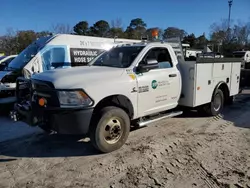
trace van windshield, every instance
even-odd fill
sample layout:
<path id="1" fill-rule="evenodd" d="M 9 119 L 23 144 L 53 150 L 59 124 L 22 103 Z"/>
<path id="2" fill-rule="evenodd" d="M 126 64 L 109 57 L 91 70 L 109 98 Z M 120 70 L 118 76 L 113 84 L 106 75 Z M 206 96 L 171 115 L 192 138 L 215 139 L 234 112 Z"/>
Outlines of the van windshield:
<path id="1" fill-rule="evenodd" d="M 31 44 L 25 49 L 14 59 L 9 63 L 8 67 L 6 67 L 6 70 L 10 70 L 23 69 L 26 65 L 38 52 L 40 50 L 43 48 L 46 42 L 51 36 L 49 37 L 43 37 L 36 41 Z"/>
<path id="2" fill-rule="evenodd" d="M 103 53 L 92 61 L 91 61 L 89 65 L 96 66 L 105 66 L 112 67 L 125 68 L 129 67 L 137 56 L 142 50 L 145 46 L 123 46 L 125 47 L 121 47 L 113 48 L 110 50 Z"/>

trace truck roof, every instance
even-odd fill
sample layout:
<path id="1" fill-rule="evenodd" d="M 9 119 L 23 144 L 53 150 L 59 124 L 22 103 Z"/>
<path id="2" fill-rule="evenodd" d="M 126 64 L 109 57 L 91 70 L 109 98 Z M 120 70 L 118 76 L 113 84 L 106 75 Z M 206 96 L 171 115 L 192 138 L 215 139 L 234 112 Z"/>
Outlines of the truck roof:
<path id="1" fill-rule="evenodd" d="M 137 47 L 144 46 L 150 46 L 155 47 L 153 46 L 161 47 L 165 47 L 167 46 L 172 47 L 177 57 L 177 58 L 184 59 L 184 55 L 182 50 L 181 43 L 175 42 L 156 41 L 143 41 L 139 43 L 126 44 L 122 44 L 115 46 L 118 47 L 129 47 L 133 46 L 135 47 L 139 46 Z"/>

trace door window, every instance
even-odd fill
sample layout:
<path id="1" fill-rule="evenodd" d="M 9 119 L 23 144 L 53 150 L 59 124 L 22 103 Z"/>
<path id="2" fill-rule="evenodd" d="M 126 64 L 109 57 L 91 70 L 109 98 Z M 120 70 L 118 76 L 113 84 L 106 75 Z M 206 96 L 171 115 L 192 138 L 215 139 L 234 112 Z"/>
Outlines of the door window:
<path id="1" fill-rule="evenodd" d="M 162 69 L 169 68 L 173 67 L 172 60 L 168 50 L 165 48 L 154 48 L 150 50 L 149 51 L 145 56 L 143 60 L 145 61 L 143 62 L 146 62 L 151 59 L 154 59 L 158 61 L 159 65 L 159 69 Z"/>
<path id="2" fill-rule="evenodd" d="M 65 57 L 66 53 L 64 48 L 58 47 L 54 47 L 56 48 L 52 48 L 47 51 L 45 51 L 42 55 L 42 59 L 45 71 L 46 70 L 50 70 L 52 66 L 53 67 L 57 67 L 64 66 L 65 61 Z"/>

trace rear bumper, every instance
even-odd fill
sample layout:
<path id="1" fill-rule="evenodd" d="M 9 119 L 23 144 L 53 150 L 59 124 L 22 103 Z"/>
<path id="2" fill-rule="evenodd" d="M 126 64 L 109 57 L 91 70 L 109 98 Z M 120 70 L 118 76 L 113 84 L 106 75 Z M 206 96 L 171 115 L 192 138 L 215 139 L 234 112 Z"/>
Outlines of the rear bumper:
<path id="1" fill-rule="evenodd" d="M 66 110 L 62 109 L 50 110 L 42 110 L 38 108 L 32 108 L 32 111 L 31 109 L 27 104 L 27 106 L 15 104 L 14 111 L 11 112 L 11 118 L 15 121 L 22 121 L 32 126 L 38 126 L 45 127 L 50 130 L 57 132 L 59 134 L 80 135 L 87 134 L 89 129 L 90 124 L 93 112 L 93 108 L 80 109 L 74 110 Z"/>

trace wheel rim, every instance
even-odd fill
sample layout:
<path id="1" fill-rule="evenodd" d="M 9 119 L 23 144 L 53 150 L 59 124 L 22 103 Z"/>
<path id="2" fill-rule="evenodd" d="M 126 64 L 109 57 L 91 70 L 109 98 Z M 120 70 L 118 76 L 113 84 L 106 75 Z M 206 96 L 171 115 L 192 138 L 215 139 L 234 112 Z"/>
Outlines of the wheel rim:
<path id="1" fill-rule="evenodd" d="M 222 105 L 222 99 L 220 95 L 218 94 L 216 94 L 214 98 L 213 104 L 214 108 L 215 111 L 219 111 Z"/>
<path id="2" fill-rule="evenodd" d="M 104 137 L 105 141 L 109 144 L 114 144 L 118 142 L 121 137 L 123 132 L 122 127 L 120 120 L 117 119 L 119 118 L 111 118 L 106 124 L 104 128 Z"/>

